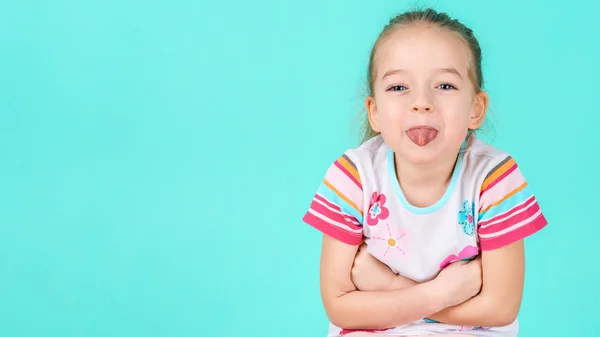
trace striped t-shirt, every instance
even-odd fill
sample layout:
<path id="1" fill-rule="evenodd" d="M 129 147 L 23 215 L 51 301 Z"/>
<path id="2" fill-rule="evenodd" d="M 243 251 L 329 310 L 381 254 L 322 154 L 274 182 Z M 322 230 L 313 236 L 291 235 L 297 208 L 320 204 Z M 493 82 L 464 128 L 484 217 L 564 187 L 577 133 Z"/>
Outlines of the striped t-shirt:
<path id="1" fill-rule="evenodd" d="M 531 235 L 545 226 L 547 222 L 531 189 L 513 158 L 509 155 L 487 144 L 472 134 L 465 140 L 460 152 L 447 189 L 442 197 L 433 205 L 424 208 L 412 206 L 406 199 L 395 175 L 394 153 L 385 143 L 381 136 L 377 136 L 356 148 L 348 150 L 329 167 L 304 217 L 305 222 L 327 235 L 351 245 L 358 245 L 364 241 L 370 253 L 390 267 L 393 271 L 418 282 L 428 281 L 436 277 L 439 271 L 455 260 L 473 258 L 482 250 L 494 250 Z M 453 326 L 425 319 L 392 329 L 378 331 L 379 334 L 422 334 L 467 331 L 469 335 L 497 337 L 515 336 L 517 332 L 517 321 L 505 327 L 496 328 Z M 339 336 L 349 332 L 331 324 L 329 336 Z"/>

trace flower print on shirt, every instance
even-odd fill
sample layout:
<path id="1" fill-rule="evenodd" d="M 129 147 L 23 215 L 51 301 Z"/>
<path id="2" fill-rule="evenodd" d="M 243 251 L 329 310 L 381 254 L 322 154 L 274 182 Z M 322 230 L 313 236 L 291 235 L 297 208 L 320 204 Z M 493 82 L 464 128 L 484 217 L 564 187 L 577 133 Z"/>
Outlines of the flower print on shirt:
<path id="1" fill-rule="evenodd" d="M 459 260 L 471 260 L 475 258 L 479 253 L 479 248 L 475 246 L 466 246 L 456 255 L 454 254 L 450 255 L 443 260 L 440 264 L 440 269 L 443 269 L 452 263 Z"/>
<path id="2" fill-rule="evenodd" d="M 474 202 L 464 201 L 461 209 L 458 213 L 458 222 L 461 226 L 463 231 L 466 235 L 473 236 L 475 231 L 474 220 Z"/>
<path id="3" fill-rule="evenodd" d="M 367 216 L 367 224 L 370 226 L 374 226 L 378 224 L 379 220 L 383 220 L 387 219 L 390 213 L 387 207 L 385 207 L 386 200 L 386 196 L 383 194 L 378 194 L 377 192 L 373 192 L 371 200 L 370 205 Z"/>
<path id="4" fill-rule="evenodd" d="M 374 243 L 374 248 L 378 250 L 383 250 L 382 258 L 386 258 L 388 254 L 394 253 L 396 258 L 403 259 L 407 257 L 411 237 L 408 228 L 392 226 L 388 223 L 386 223 L 387 232 L 381 236 L 371 236 L 371 240 L 376 240 Z"/>

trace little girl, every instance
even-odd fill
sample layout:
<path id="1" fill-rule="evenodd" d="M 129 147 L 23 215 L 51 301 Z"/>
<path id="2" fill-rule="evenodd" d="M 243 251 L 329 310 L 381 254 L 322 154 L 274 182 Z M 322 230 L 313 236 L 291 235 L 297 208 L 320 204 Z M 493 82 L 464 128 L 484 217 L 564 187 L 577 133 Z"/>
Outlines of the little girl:
<path id="1" fill-rule="evenodd" d="M 447 15 L 430 9 L 404 13 L 392 19 L 377 39 L 372 50 L 368 71 L 369 94 L 366 100 L 366 135 L 361 146 L 348 150 L 329 167 L 303 220 L 323 233 L 321 260 L 321 291 L 324 307 L 331 322 L 329 336 L 389 335 L 404 336 L 425 335 L 516 336 L 524 277 L 524 239 L 543 228 L 547 223 L 532 191 L 513 158 L 477 138 L 475 131 L 483 124 L 489 98 L 482 89 L 481 50 L 472 31 Z"/>

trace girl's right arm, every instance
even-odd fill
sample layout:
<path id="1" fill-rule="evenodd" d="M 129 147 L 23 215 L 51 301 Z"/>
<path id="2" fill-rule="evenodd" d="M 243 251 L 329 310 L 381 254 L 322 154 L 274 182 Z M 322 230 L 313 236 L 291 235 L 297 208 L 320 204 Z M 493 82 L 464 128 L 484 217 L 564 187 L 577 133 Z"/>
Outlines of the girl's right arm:
<path id="1" fill-rule="evenodd" d="M 461 303 L 473 295 L 474 290 L 464 286 L 464 277 L 453 268 L 448 268 L 434 280 L 403 289 L 383 291 L 358 291 L 351 280 L 351 270 L 358 246 L 348 244 L 324 234 L 323 239 L 320 271 L 321 295 L 325 310 L 332 324 L 347 329 L 385 329 L 410 323 L 431 315 L 447 307 Z"/>

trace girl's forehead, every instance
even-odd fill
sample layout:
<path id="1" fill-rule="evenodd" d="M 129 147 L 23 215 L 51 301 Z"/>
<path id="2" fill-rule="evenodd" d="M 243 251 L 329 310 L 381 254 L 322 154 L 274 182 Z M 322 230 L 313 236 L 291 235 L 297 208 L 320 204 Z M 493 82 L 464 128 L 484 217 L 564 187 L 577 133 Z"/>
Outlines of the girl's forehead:
<path id="1" fill-rule="evenodd" d="M 395 31 L 382 42 L 377 51 L 376 60 L 379 70 L 394 68 L 402 69 L 411 72 L 431 71 L 435 69 L 446 68 L 455 68 L 460 73 L 466 74 L 469 67 L 470 56 L 467 43 L 456 33 L 452 32 L 436 27 L 426 27 L 418 26 L 416 27 L 403 27 Z"/>

